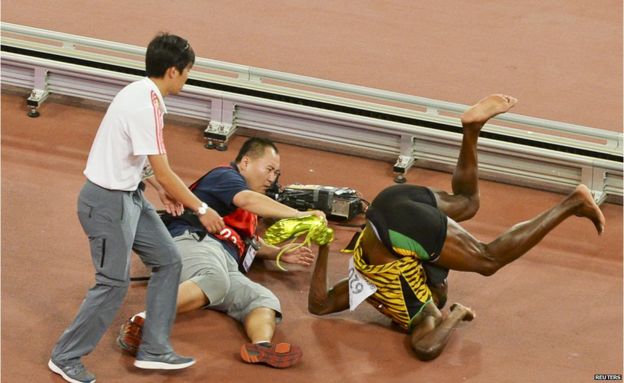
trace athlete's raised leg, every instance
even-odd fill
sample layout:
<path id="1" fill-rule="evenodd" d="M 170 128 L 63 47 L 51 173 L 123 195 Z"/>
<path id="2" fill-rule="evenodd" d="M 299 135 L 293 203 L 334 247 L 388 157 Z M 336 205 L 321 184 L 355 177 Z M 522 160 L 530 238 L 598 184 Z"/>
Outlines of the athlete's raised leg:
<path id="1" fill-rule="evenodd" d="M 584 185 L 580 185 L 561 202 L 530 220 L 517 224 L 493 241 L 487 244 L 480 242 L 458 224 L 451 219 L 448 220 L 447 237 L 437 264 L 454 270 L 475 272 L 485 275 L 491 275 L 505 265 L 517 259 L 533 247 L 553 229 L 566 219 L 573 215 L 587 218 L 593 222 L 599 235 L 604 229 L 605 221 L 604 216 L 595 202 L 588 188 Z"/>
<path id="2" fill-rule="evenodd" d="M 516 98 L 500 94 L 493 94 L 483 99 L 463 113 L 461 120 L 464 133 L 456 168 L 452 178 L 452 194 L 443 191 L 433 190 L 436 197 L 437 207 L 454 220 L 458 222 L 471 218 L 477 211 L 479 207 L 478 166 L 477 143 L 481 129 L 487 121 L 497 115 L 509 111 L 517 102 Z"/>

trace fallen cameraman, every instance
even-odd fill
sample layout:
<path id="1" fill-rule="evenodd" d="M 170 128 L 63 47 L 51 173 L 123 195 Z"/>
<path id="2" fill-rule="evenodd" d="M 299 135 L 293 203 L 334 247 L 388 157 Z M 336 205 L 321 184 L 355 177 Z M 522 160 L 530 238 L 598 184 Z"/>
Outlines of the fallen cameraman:
<path id="1" fill-rule="evenodd" d="M 281 219 L 313 214 L 325 219 L 325 213 L 317 211 L 302 212 L 273 200 L 264 194 L 279 174 L 280 160 L 277 148 L 271 140 L 260 138 L 250 138 L 242 146 L 235 161 L 229 165 L 214 168 L 189 187 L 196 196 L 223 216 L 226 228 L 218 234 L 210 234 L 199 224 L 195 215 L 186 213 L 176 217 L 176 209 L 167 208 L 170 213 L 163 218 L 182 256 L 182 271 L 177 301 L 177 314 L 202 308 L 220 311 L 241 322 L 251 342 L 241 346 L 241 358 L 248 363 L 261 363 L 280 368 L 289 367 L 298 362 L 303 353 L 299 347 L 286 343 L 272 344 L 276 324 L 282 317 L 280 302 L 270 290 L 252 281 L 243 274 L 249 269 L 255 256 L 265 259 L 275 259 L 280 251 L 279 247 L 268 245 L 256 235 L 257 216 Z M 131 353 L 135 352 L 140 344 L 144 312 L 131 317 L 122 327 L 118 339 L 119 347 Z M 306 246 L 281 256 L 281 262 L 310 266 L 314 260 L 314 255 Z"/>

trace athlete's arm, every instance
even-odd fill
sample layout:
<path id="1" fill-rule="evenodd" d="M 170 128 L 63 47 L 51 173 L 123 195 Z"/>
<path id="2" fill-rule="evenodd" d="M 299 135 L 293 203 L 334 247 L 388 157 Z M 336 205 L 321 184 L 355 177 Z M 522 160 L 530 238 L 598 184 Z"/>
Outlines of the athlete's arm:
<path id="1" fill-rule="evenodd" d="M 343 279 L 331 288 L 327 290 L 327 265 L 329 249 L 329 245 L 323 245 L 319 247 L 319 252 L 313 273 L 308 298 L 308 309 L 310 313 L 317 315 L 323 315 L 346 310 L 349 306 L 349 302 L 348 279 Z"/>

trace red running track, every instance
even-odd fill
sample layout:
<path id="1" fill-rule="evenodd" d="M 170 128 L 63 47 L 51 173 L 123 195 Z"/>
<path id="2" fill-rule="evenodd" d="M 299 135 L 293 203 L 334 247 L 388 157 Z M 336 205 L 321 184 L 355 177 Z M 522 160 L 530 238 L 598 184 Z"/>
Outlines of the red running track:
<path id="1" fill-rule="evenodd" d="M 469 104 L 492 92 L 506 92 L 521 99 L 515 113 L 619 131 L 622 119 L 622 2 L 604 0 L 598 5 L 579 0 L 468 2 L 357 2 L 249 1 L 169 3 L 139 0 L 123 5 L 110 1 L 91 2 L 88 10 L 78 1 L 44 2 L 25 0 L 2 3 L 2 21 L 144 46 L 159 29 L 189 37 L 199 56 Z M 145 286 L 133 286 L 111 329 L 85 362 L 101 382 L 256 381 L 330 382 L 415 381 L 466 382 L 592 382 L 594 373 L 622 373 L 622 206 L 603 205 L 608 225 L 604 235 L 597 238 L 590 223 L 575 218 L 566 222 L 526 256 L 489 278 L 462 272 L 450 275 L 450 299 L 475 308 L 478 318 L 458 328 L 444 353 L 432 363 L 419 362 L 412 354 L 404 335 L 391 328 L 387 319 L 365 305 L 356 311 L 319 319 L 307 313 L 306 304 L 309 270 L 281 274 L 269 265 L 255 265 L 250 277 L 272 289 L 282 301 L 285 317 L 277 329 L 276 341 L 294 341 L 305 350 L 302 364 L 285 371 L 241 364 L 236 351 L 246 339 L 239 324 L 215 312 L 198 312 L 178 317 L 171 339 L 178 351 L 198 357 L 198 365 L 180 373 L 150 373 L 134 369 L 131 358 L 118 352 L 113 340 L 123 319 L 144 307 Z M 61 381 L 45 367 L 52 345 L 73 317 L 93 278 L 87 242 L 75 216 L 75 200 L 83 182 L 82 169 L 104 109 L 54 96 L 45 103 L 37 120 L 25 117 L 24 95 L 2 90 L 2 380 L 9 382 Z M 369 199 L 391 182 L 391 164 L 282 144 L 283 182 L 315 183 L 355 187 Z M 562 199 L 560 195 L 482 181 L 482 210 L 465 226 L 479 238 L 487 242 L 512 225 L 534 215 Z M 165 134 L 173 168 L 189 183 L 210 167 L 231 160 L 244 138 L 235 136 L 227 153 L 203 150 L 200 127 L 169 123 Z M 346 273 L 347 256 L 336 252 L 351 236 L 351 231 L 338 228 L 330 262 L 332 282 Z M 450 175 L 412 168 L 408 182 L 450 189 Z M 138 261 L 133 266 L 135 275 L 145 272 Z"/>

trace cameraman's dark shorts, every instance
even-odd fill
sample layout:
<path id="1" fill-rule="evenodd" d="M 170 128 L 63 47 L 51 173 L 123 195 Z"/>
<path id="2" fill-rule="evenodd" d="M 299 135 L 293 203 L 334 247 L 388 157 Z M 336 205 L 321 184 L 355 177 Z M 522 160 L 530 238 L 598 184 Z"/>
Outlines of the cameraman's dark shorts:
<path id="1" fill-rule="evenodd" d="M 438 259 L 442 250 L 446 238 L 447 228 L 447 216 L 441 211 L 437 209 L 437 204 L 433 192 L 426 187 L 411 185 L 395 185 L 382 190 L 372 202 L 366 214 L 367 218 L 372 225 L 376 232 L 377 236 L 388 250 L 399 257 L 414 256 L 420 259 L 423 263 L 432 262 Z"/>

